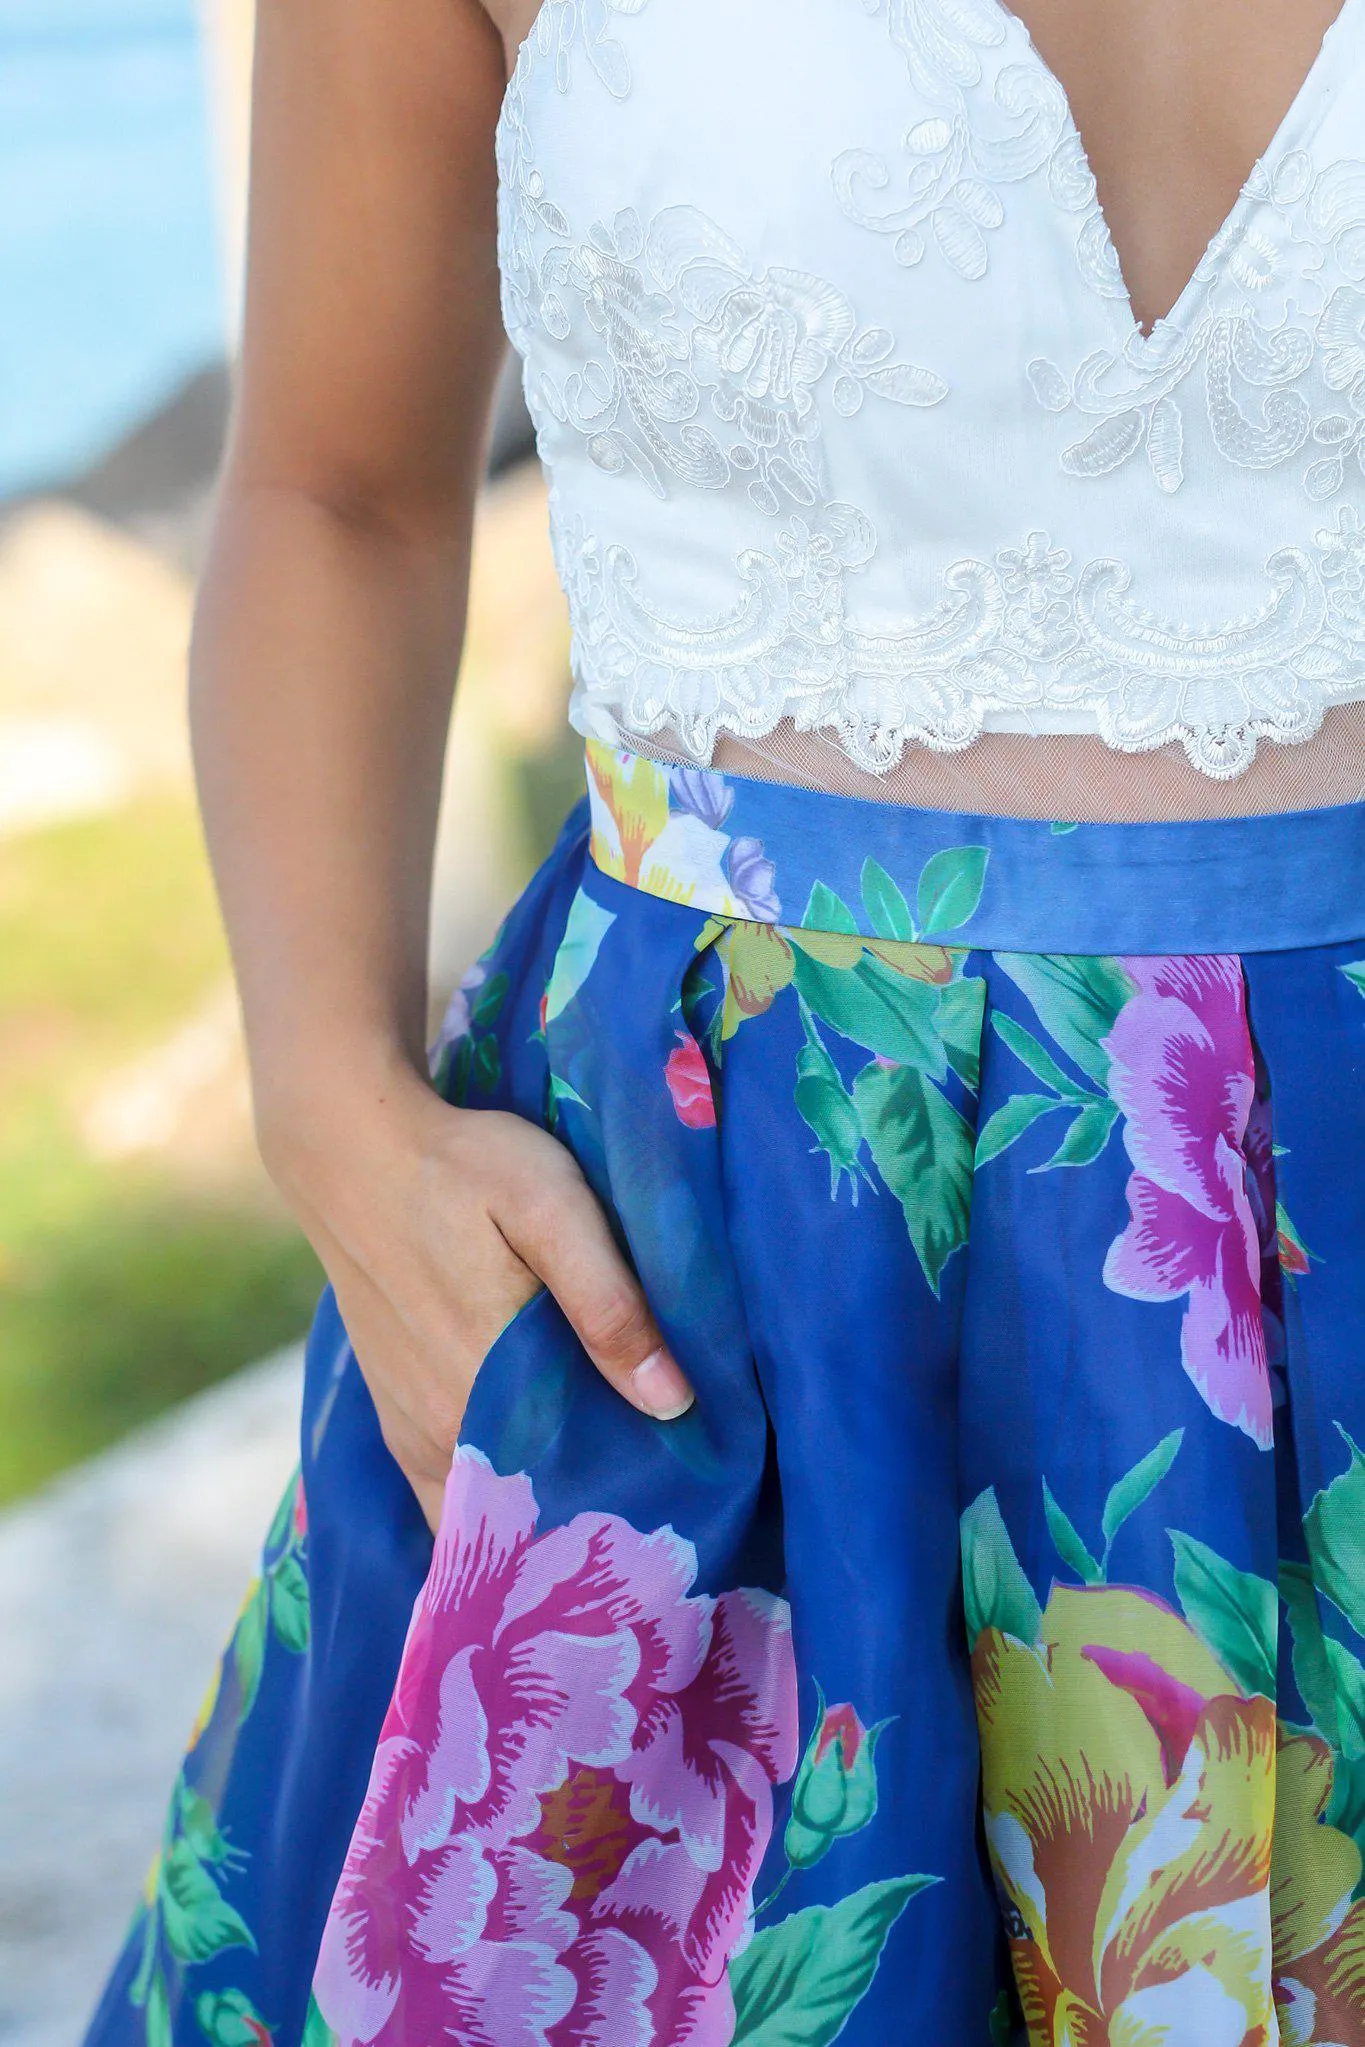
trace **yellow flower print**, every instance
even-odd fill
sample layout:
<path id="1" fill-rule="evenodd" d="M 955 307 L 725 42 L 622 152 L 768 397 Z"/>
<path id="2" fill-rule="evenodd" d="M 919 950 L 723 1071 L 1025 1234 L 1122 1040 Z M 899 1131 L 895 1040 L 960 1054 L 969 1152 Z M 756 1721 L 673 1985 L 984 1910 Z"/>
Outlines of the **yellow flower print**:
<path id="1" fill-rule="evenodd" d="M 966 956 L 962 950 L 916 941 L 881 940 L 849 933 L 783 927 L 790 941 L 821 964 L 841 971 L 856 967 L 867 953 L 903 978 L 935 986 L 947 986 Z"/>
<path id="2" fill-rule="evenodd" d="M 987 1838 L 1005 1907 L 1015 1972 L 1033 2047 L 1147 2047 L 1177 2039 L 1204 2047 L 1272 2047 L 1276 2034 L 1272 1992 L 1270 1876 L 1275 1813 L 1275 1710 L 1266 1698 L 1245 1696 L 1178 1614 L 1143 1593 L 1104 1586 L 1054 1589 L 1034 1649 L 991 1627 L 982 1631 L 972 1658 L 982 1744 Z"/>
<path id="3" fill-rule="evenodd" d="M 699 952 L 714 944 L 725 975 L 725 995 L 721 1033 L 723 1041 L 732 1038 L 742 1021 L 764 1014 L 796 975 L 795 948 L 827 967 L 842 971 L 854 969 L 865 955 L 870 953 L 903 978 L 941 987 L 952 981 L 963 954 L 935 945 L 867 940 L 857 935 L 769 925 L 712 916 L 695 942 Z"/>
<path id="4" fill-rule="evenodd" d="M 652 761 L 593 742 L 586 747 L 592 802 L 592 850 L 595 863 L 607 873 L 633 887 L 639 887 L 645 857 L 655 842 L 661 837 L 669 821 L 669 788 L 667 774 Z"/>
<path id="5" fill-rule="evenodd" d="M 775 999 L 791 982 L 795 971 L 795 959 L 787 935 L 774 926 L 711 917 L 697 938 L 696 948 L 699 952 L 714 944 L 724 978 L 725 993 L 722 1013 L 721 1038 L 728 1042 L 743 1021 L 766 1013 Z"/>
<path id="6" fill-rule="evenodd" d="M 1313 1735 L 1288 1735 L 1281 1738 L 1278 1757 L 1275 1828 L 1271 1881 L 1275 2003 L 1281 2047 L 1360 2047 L 1365 2041 L 1365 1901 L 1352 1901 L 1363 1871 L 1356 1843 L 1323 1820 L 1333 1789 L 1334 1758 L 1325 1743 Z"/>
<path id="7" fill-rule="evenodd" d="M 734 891 L 724 863 L 731 844 L 729 836 L 693 812 L 671 804 L 670 778 L 663 768 L 642 757 L 590 742 L 587 748 L 592 825 L 591 848 L 594 863 L 612 878 L 683 905 L 698 899 L 725 915 L 743 915 L 746 907 Z"/>

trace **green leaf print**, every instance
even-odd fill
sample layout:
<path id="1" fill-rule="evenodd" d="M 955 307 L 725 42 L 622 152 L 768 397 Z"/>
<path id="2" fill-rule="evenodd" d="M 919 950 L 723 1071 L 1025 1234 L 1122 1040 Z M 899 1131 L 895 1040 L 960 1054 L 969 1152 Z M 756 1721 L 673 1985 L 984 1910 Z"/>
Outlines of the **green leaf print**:
<path id="1" fill-rule="evenodd" d="M 994 1488 L 984 1491 L 962 1514 L 960 1527 L 965 1618 L 969 1649 L 974 1648 L 981 1631 L 992 1627 L 1030 1647 L 1036 1645 L 1041 1625 L 1041 1613 L 1037 1599 L 1017 1557 L 1001 1514 Z"/>
<path id="2" fill-rule="evenodd" d="M 1341 1611 L 1357 1634 L 1365 1637 L 1365 1456 L 1340 1424 L 1337 1429 L 1350 1453 L 1350 1466 L 1314 1498 L 1304 1517 L 1304 1529 L 1315 1583 L 1320 1591 Z"/>
<path id="3" fill-rule="evenodd" d="M 302 1653 L 309 1644 L 309 1591 L 302 1560 L 304 1537 L 294 1529 L 294 1520 L 300 1504 L 300 1480 L 297 1475 L 284 1490 L 265 1542 L 262 1575 L 253 1585 L 239 1617 L 229 1650 L 240 1696 L 239 1717 L 243 1722 L 254 1708 L 262 1676 L 270 1632 L 292 1653 Z"/>
<path id="4" fill-rule="evenodd" d="M 990 2047 L 1009 2047 L 1011 2027 L 1009 1995 L 1006 1991 L 1001 1991 L 991 2011 L 989 2023 Z"/>
<path id="5" fill-rule="evenodd" d="M 267 1557 L 288 1544 L 295 1509 L 297 1492 L 300 1479 L 298 1471 L 286 1485 L 277 1503 L 264 1544 L 264 1551 Z"/>
<path id="6" fill-rule="evenodd" d="M 509 977 L 506 972 L 498 972 L 481 985 L 476 992 L 470 1008 L 470 1022 L 474 1029 L 484 1031 L 492 1028 L 501 1012 L 510 986 Z"/>
<path id="7" fill-rule="evenodd" d="M 902 891 L 881 865 L 870 857 L 864 863 L 861 878 L 862 901 L 872 930 L 878 938 L 897 941 L 913 941 L 917 936 L 909 905 Z"/>
<path id="8" fill-rule="evenodd" d="M 831 1198 L 837 1198 L 842 1174 L 848 1173 L 856 1203 L 859 1175 L 871 1185 L 871 1177 L 860 1157 L 863 1138 L 858 1112 L 820 1035 L 810 1011 L 803 1002 L 800 1015 L 806 1040 L 797 1056 L 796 1107 L 817 1141 L 816 1147 L 830 1160 Z"/>
<path id="9" fill-rule="evenodd" d="M 1307 1565 L 1282 1560 L 1278 1575 L 1279 1594 L 1285 1605 L 1290 1634 L 1294 1680 L 1318 1733 L 1334 1748 L 1340 1748 L 1336 1692 L 1311 1571 Z"/>
<path id="10" fill-rule="evenodd" d="M 1129 1518 L 1143 1505 L 1170 1471 L 1182 1446 L 1184 1433 L 1183 1427 L 1171 1432 L 1114 1484 L 1107 1496 L 1102 1518 L 1106 1563 L 1109 1551 L 1117 1535 Z"/>
<path id="11" fill-rule="evenodd" d="M 1076 1115 L 1059 1147 L 1047 1161 L 1032 1168 L 1032 1172 L 1043 1172 L 1061 1168 L 1087 1166 L 1100 1157 L 1107 1145 L 1118 1116 L 1117 1106 L 1109 1101 L 1095 1101 Z"/>
<path id="12" fill-rule="evenodd" d="M 231 1654 L 241 1698 L 241 1718 L 245 1719 L 254 1707 L 263 1669 L 269 1617 L 269 1593 L 264 1580 L 258 1580 L 239 1618 L 232 1640 Z"/>
<path id="13" fill-rule="evenodd" d="M 1108 1582 L 1110 1559 L 1115 1539 L 1128 1520 L 1146 1502 L 1170 1470 L 1182 1446 L 1184 1430 L 1172 1431 L 1110 1488 L 1102 1513 L 1103 1549 L 1098 1561 L 1091 1553 L 1078 1531 L 1056 1500 L 1046 1479 L 1043 1483 L 1045 1516 L 1055 1546 L 1064 1563 L 1086 1584 L 1101 1585 Z"/>
<path id="14" fill-rule="evenodd" d="M 1094 1099 L 1091 1092 L 1066 1074 L 1034 1035 L 1006 1013 L 996 1011 L 992 1017 L 993 1028 L 1002 1041 L 1027 1068 L 1062 1100 L 1082 1105 Z"/>
<path id="15" fill-rule="evenodd" d="M 867 954 L 852 968 L 833 967 L 798 949 L 795 955 L 794 980 L 799 993 L 816 1017 L 869 1053 L 930 1074 L 942 1081 L 949 1067 L 938 1027 L 939 989 L 933 985 L 895 973 L 881 961 Z"/>
<path id="16" fill-rule="evenodd" d="M 889 1068 L 871 1063 L 854 1081 L 853 1094 L 857 1115 L 878 1172 L 902 1206 L 909 1235 L 927 1282 L 937 1295 L 947 1260 L 966 1243 L 970 1221 L 974 1143 L 973 1129 L 941 1092 L 921 1073 L 908 1066 Z"/>
<path id="17" fill-rule="evenodd" d="M 285 1648 L 300 1654 L 308 1648 L 310 1628 L 309 1591 L 306 1577 L 297 1555 L 289 1551 L 271 1568 L 268 1575 L 271 1621 L 276 1635 Z"/>
<path id="18" fill-rule="evenodd" d="M 869 1884 L 834 1905 L 807 1908 L 758 1933 L 729 1966 L 736 2011 L 733 2047 L 826 2047 L 838 2037 L 873 1981 L 889 1933 L 910 1899 L 939 1880 L 930 1876 L 915 1875 Z"/>
<path id="19" fill-rule="evenodd" d="M 230 1947 L 241 1946 L 254 1951 L 256 1942 L 241 1915 L 224 1899 L 212 1875 L 195 1854 L 191 1844 L 183 1838 L 173 1843 L 163 1863 L 160 1882 L 162 1925 L 167 1944 L 175 1958 L 186 1963 L 200 1963 Z"/>
<path id="20" fill-rule="evenodd" d="M 231 1860 L 231 1853 L 219 1828 L 215 1809 L 207 1798 L 189 1788 L 182 1777 L 176 1797 L 176 1832 L 187 1844 L 197 1859 L 217 1865 Z"/>
<path id="21" fill-rule="evenodd" d="M 1055 1110 L 1073 1108 L 1077 1111 L 1052 1156 L 1028 1169 L 1034 1173 L 1087 1166 L 1100 1157 L 1109 1142 L 1119 1111 L 1107 1097 L 1099 1097 L 1069 1076 L 1035 1036 L 1007 1014 L 997 1013 L 991 1018 L 995 1032 L 1020 1062 L 1052 1092 L 1045 1095 L 1030 1093 L 1011 1097 L 988 1119 L 978 1139 L 977 1164 L 984 1165 L 1019 1141 L 1041 1118 Z"/>
<path id="22" fill-rule="evenodd" d="M 1338 1745 L 1343 1756 L 1352 1763 L 1365 1757 L 1365 1667 L 1347 1647 L 1324 1635 L 1324 1651 L 1332 1682 L 1335 1702 Z"/>
<path id="23" fill-rule="evenodd" d="M 1186 1619 L 1243 1690 L 1275 1700 L 1278 1606 L 1277 1589 L 1270 1581 L 1240 1570 L 1199 1541 L 1178 1531 L 1169 1531 L 1175 1554 L 1175 1589 Z"/>
<path id="24" fill-rule="evenodd" d="M 1030 1002 L 1049 1037 L 1081 1070 L 1102 1087 L 1107 1087 L 1109 1059 L 1102 1045 L 1133 988 L 1119 961 L 1111 958 L 1005 954 L 996 954 L 999 964 Z"/>
<path id="25" fill-rule="evenodd" d="M 317 2005 L 315 1998 L 310 1998 L 300 2047 L 336 2047 L 336 2036 L 326 2022 Z"/>
<path id="26" fill-rule="evenodd" d="M 558 1129 L 561 1109 L 567 1105 L 573 1105 L 590 1113 L 590 1106 L 578 1092 L 561 1076 L 551 1073 L 548 1078 L 546 1116 L 548 1126 L 552 1131 Z"/>
<path id="27" fill-rule="evenodd" d="M 802 921 L 802 929 L 858 935 L 857 920 L 842 899 L 823 882 L 817 881 L 813 886 Z"/>
<path id="28" fill-rule="evenodd" d="M 981 977 L 960 975 L 941 987 L 936 1026 L 949 1063 L 969 1091 L 976 1093 L 980 1088 L 981 1043 L 987 985 Z"/>
<path id="29" fill-rule="evenodd" d="M 993 1113 L 982 1127 L 976 1141 L 975 1162 L 978 1168 L 990 1162 L 1012 1146 L 1045 1115 L 1067 1106 L 1052 1096 L 1026 1094 L 1012 1097 Z"/>
<path id="30" fill-rule="evenodd" d="M 1103 1567 L 1092 1555 L 1067 1515 L 1057 1502 L 1046 1480 L 1043 1484 L 1045 1515 L 1050 1534 L 1060 1557 L 1083 1583 L 1090 1585 L 1103 1584 L 1105 1576 Z"/>
<path id="31" fill-rule="evenodd" d="M 201 2030 L 214 2047 L 271 2047 L 273 2035 L 248 1997 L 238 1989 L 230 1989 L 223 1991 L 206 1991 L 195 2002 L 195 2014 Z"/>
<path id="32" fill-rule="evenodd" d="M 545 1019 L 547 1026 L 561 1014 L 582 989 L 596 961 L 604 937 L 616 918 L 581 889 L 575 896 L 569 912 L 546 990 Z"/>
<path id="33" fill-rule="evenodd" d="M 946 849 L 930 858 L 922 871 L 917 892 L 917 913 L 921 937 L 957 930 L 967 923 L 977 910 L 982 896 L 989 855 L 987 848 L 965 846 Z"/>
<path id="34" fill-rule="evenodd" d="M 253 1932 L 223 1891 L 248 1860 L 222 1832 L 215 1803 L 188 1784 L 183 1767 L 169 1804 L 161 1852 L 149 1881 L 141 1963 L 128 1992 L 132 2004 L 145 2008 L 148 2047 L 158 2038 L 157 1999 L 168 2012 L 167 1960 L 179 1966 L 171 1973 L 179 1993 L 184 1971 L 235 1947 L 255 1951 Z M 223 1688 L 223 1710 L 231 1710 L 239 1728 L 255 1707 L 270 1640 L 294 1655 L 307 1650 L 310 1632 L 309 1588 L 304 1563 L 306 1547 L 306 1501 L 298 1474 L 281 1495 L 264 1547 L 261 1576 L 251 1586 L 220 1669 L 235 1676 L 235 1689 Z M 250 2010 L 238 1992 L 206 1993 L 196 2008 L 208 2037 L 229 2047 L 239 2040 L 270 2044 L 270 2031 L 256 2018 L 257 2030 L 242 2032 Z M 216 1684 L 202 1710 L 190 1744 L 192 1752 L 218 1709 L 219 1695 Z M 172 2029 L 167 2017 L 165 2039 L 169 2043 Z"/>
<path id="35" fill-rule="evenodd" d="M 473 1041 L 470 1072 L 474 1086 L 482 1093 L 492 1093 L 498 1085 L 501 1072 L 501 1060 L 496 1037 L 485 1035 Z"/>
<path id="36" fill-rule="evenodd" d="M 146 1998 L 146 2047 L 173 2047 L 173 2033 L 170 2015 L 168 1990 L 164 1975 L 158 1969 L 152 1977 Z"/>
<path id="37" fill-rule="evenodd" d="M 1365 996 L 1365 960 L 1345 965 L 1341 969 L 1343 974 L 1362 996 Z"/>

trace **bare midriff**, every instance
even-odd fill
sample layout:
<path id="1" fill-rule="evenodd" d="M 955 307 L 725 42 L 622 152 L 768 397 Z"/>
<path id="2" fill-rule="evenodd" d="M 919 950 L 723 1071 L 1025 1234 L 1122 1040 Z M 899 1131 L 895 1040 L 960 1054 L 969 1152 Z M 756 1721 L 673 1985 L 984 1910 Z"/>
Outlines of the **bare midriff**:
<path id="1" fill-rule="evenodd" d="M 1263 741 L 1252 764 L 1234 779 L 1216 780 L 1196 769 L 1178 746 L 1138 755 L 1114 751 L 1096 736 L 987 733 L 962 752 L 944 753 L 913 745 L 890 772 L 874 775 L 854 765 L 833 739 L 796 731 L 789 723 L 758 742 L 722 736 L 715 745 L 710 765 L 723 772 L 933 809 L 1086 822 L 1166 820 L 1286 812 L 1365 800 L 1365 703 L 1340 706 L 1329 712 L 1317 736 L 1297 745 Z M 660 734 L 659 753 L 679 757 Z"/>

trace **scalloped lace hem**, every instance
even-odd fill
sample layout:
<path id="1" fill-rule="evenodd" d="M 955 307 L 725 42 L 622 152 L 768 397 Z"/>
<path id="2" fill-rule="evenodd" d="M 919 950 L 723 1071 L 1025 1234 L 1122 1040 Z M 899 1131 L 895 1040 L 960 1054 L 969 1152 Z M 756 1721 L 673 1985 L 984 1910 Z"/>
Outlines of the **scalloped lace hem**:
<path id="1" fill-rule="evenodd" d="M 711 766 L 728 773 L 924 808 L 1088 822 L 1153 821 L 1292 812 L 1365 801 L 1365 698 L 1326 708 L 1312 729 L 1288 741 L 1278 729 L 1249 735 L 1255 758 L 1237 774 L 1212 775 L 1194 764 L 1185 733 L 1138 746 L 1114 747 L 1098 731 L 1002 731 L 986 728 L 964 743 L 948 746 L 902 732 L 895 758 L 871 767 L 838 721 L 801 728 L 787 715 L 756 726 L 720 718 L 710 722 L 704 746 L 690 745 L 664 715 L 647 732 L 623 723 L 598 703 L 589 716 L 580 696 L 570 713 L 578 733 L 668 764 Z"/>

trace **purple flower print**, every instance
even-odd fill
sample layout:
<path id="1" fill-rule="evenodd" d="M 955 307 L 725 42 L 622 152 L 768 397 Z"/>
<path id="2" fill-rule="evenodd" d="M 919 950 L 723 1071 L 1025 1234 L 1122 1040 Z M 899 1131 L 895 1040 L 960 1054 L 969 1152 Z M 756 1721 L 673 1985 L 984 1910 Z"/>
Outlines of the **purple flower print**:
<path id="1" fill-rule="evenodd" d="M 720 775 L 711 770 L 674 766 L 668 770 L 672 795 L 679 809 L 697 818 L 711 830 L 720 830 L 728 817 L 734 802 L 734 793 Z"/>
<path id="2" fill-rule="evenodd" d="M 774 887 L 775 864 L 764 857 L 762 841 L 750 836 L 737 836 L 732 841 L 726 855 L 726 868 L 731 887 L 742 906 L 742 914 L 756 922 L 775 923 L 780 920 L 781 906 Z"/>
<path id="3" fill-rule="evenodd" d="M 314 1987 L 318 2005 L 342 2047 L 406 2047 L 444 2040 L 528 2047 L 725 2047 L 736 2023 L 726 1963 L 750 1930 L 752 1887 L 771 1834 L 772 1788 L 796 1769 L 796 1678 L 785 1604 L 758 1590 L 694 1596 L 695 1551 L 668 1527 L 644 1536 L 613 1515 L 584 1514 L 540 1537 L 530 1480 L 498 1476 L 475 1449 L 457 1449 L 430 1575 L 416 1607 L 365 1801 L 324 1934 Z"/>
<path id="4" fill-rule="evenodd" d="M 1286 1396 L 1283 1374 L 1286 1361 L 1285 1298 L 1286 1248 L 1281 1233 L 1278 1203 L 1273 1114 L 1267 1079 L 1258 1060 L 1254 1098 L 1242 1147 L 1247 1163 L 1247 1193 L 1257 1233 L 1260 1271 L 1261 1320 L 1266 1343 L 1274 1406 L 1281 1406 Z"/>
<path id="5" fill-rule="evenodd" d="M 1249 1186 L 1246 1144 L 1256 1085 L 1241 968 L 1234 957 L 1124 960 L 1136 989 L 1106 1038 L 1112 1096 L 1127 1119 L 1125 1140 L 1134 1171 L 1128 1183 L 1129 1226 L 1110 1248 L 1103 1277 L 1113 1291 L 1144 1302 L 1188 1299 L 1181 1335 L 1183 1365 L 1212 1412 L 1268 1449 L 1272 1442 L 1272 1400 L 1261 1299 L 1261 1241 Z"/>
<path id="6" fill-rule="evenodd" d="M 731 841 L 724 855 L 725 875 L 738 902 L 740 915 L 755 922 L 777 923 L 782 909 L 774 887 L 775 865 L 764 857 L 762 841 L 742 834 Z M 734 804 L 734 792 L 720 775 L 711 770 L 674 766 L 668 770 L 672 802 L 678 811 L 696 818 L 711 831 L 719 832 L 728 819 Z"/>

